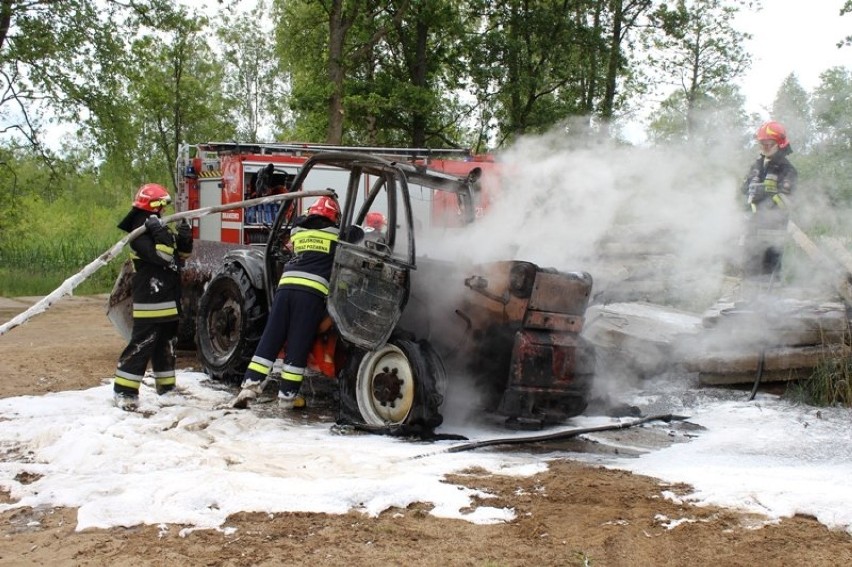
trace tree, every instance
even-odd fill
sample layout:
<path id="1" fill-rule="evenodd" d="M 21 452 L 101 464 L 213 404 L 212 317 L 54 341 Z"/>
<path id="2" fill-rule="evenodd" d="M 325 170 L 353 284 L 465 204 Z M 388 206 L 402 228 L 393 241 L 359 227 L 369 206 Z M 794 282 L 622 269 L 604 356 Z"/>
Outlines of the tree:
<path id="1" fill-rule="evenodd" d="M 697 126 L 699 109 L 706 106 L 708 98 L 712 99 L 746 71 L 752 60 L 742 45 L 751 35 L 736 30 L 733 26 L 734 18 L 746 0 L 678 0 L 673 10 L 663 3 L 651 18 L 657 27 L 649 33 L 650 47 L 648 62 L 657 77 L 657 82 L 664 86 L 674 87 L 681 92 L 684 105 L 686 133 L 687 139 L 693 134 Z"/>
<path id="2" fill-rule="evenodd" d="M 846 0 L 846 1 L 840 11 L 840 15 L 842 16 L 848 13 L 852 13 L 852 0 Z M 852 45 L 852 36 L 851 34 L 838 43 L 838 47 L 846 45 Z"/>
<path id="3" fill-rule="evenodd" d="M 405 15 L 409 1 L 385 2 L 373 0 L 276 0 L 274 5 L 276 18 L 277 46 L 281 57 L 291 77 L 291 106 L 298 123 L 307 120 L 296 127 L 296 131 L 306 131 L 309 140 L 318 140 L 318 128 L 325 126 L 324 138 L 327 143 L 339 145 L 343 141 L 347 93 L 346 89 L 350 71 L 366 63 L 376 45 L 390 30 L 387 24 L 375 25 L 375 22 L 396 22 Z M 317 104 L 320 100 L 325 104 L 324 117 L 317 114 Z M 394 14 L 389 18 L 382 18 L 388 14 Z"/>
<path id="4" fill-rule="evenodd" d="M 589 109 L 594 92 L 589 86 L 598 84 L 604 75 L 589 54 L 602 52 L 601 28 L 588 23 L 589 10 L 598 8 L 594 2 L 571 3 L 555 0 L 549 0 L 533 3 L 522 0 L 501 0 L 496 2 L 472 3 L 471 10 L 482 14 L 481 35 L 471 55 L 471 70 L 478 102 L 489 109 L 488 115 L 499 123 L 498 146 L 522 134 L 547 131 L 566 117 L 585 114 Z"/>
<path id="5" fill-rule="evenodd" d="M 750 120 L 743 109 L 744 105 L 744 98 L 735 85 L 716 87 L 712 93 L 706 93 L 691 103 L 687 99 L 687 94 L 682 90 L 675 90 L 651 116 L 648 129 L 650 139 L 656 144 L 676 144 L 689 143 L 691 148 L 702 154 L 721 148 L 731 148 L 731 152 L 744 145 L 745 140 L 742 132 L 747 131 Z"/>
<path id="6" fill-rule="evenodd" d="M 236 125 L 238 139 L 253 142 L 259 141 L 260 130 L 271 125 L 273 115 L 281 112 L 278 101 L 285 99 L 287 88 L 287 78 L 285 73 L 281 72 L 278 60 L 270 46 L 273 39 L 272 22 L 265 19 L 268 12 L 265 0 L 260 0 L 249 13 L 233 17 L 224 16 L 218 23 L 216 33 L 224 52 L 223 56 L 224 74 L 223 80 L 224 94 L 233 103 L 229 114 Z"/>
<path id="7" fill-rule="evenodd" d="M 776 94 L 771 111 L 772 118 L 781 122 L 787 129 L 789 138 L 794 141 L 796 150 L 800 152 L 806 152 L 812 146 L 813 126 L 813 121 L 811 114 L 810 98 L 808 94 L 799 82 L 796 74 L 790 74 L 783 82 Z"/>
<path id="8" fill-rule="evenodd" d="M 624 74 L 627 59 L 624 54 L 623 46 L 630 32 L 640 26 L 640 18 L 651 10 L 653 4 L 652 0 L 610 0 L 611 23 L 609 34 L 606 74 L 605 83 L 605 92 L 600 107 L 600 114 L 604 119 L 609 120 L 613 118 L 616 105 L 617 86 L 619 77 Z M 591 103 L 596 93 L 594 86 L 595 70 L 594 62 L 598 58 L 594 57 L 588 75 L 591 81 L 588 96 L 587 110 L 591 111 L 592 107 Z M 599 21 L 600 7 L 595 12 L 595 22 Z M 598 6 L 602 6 L 604 2 L 597 2 Z M 595 29 L 599 28 L 596 22 Z"/>
<path id="9" fill-rule="evenodd" d="M 27 2 L 4 0 L 0 4 L 0 87 L 4 95 L 0 99 L 0 111 L 6 125 L 1 132 L 8 142 L 17 141 L 41 154 L 46 159 L 50 159 L 49 152 L 42 143 L 43 132 L 46 122 L 41 116 L 48 110 L 62 112 L 97 99 L 100 59 L 107 52 L 114 53 L 116 25 L 104 18 L 93 2 L 86 0 L 69 0 L 65 2 L 38 0 Z"/>
<path id="10" fill-rule="evenodd" d="M 119 115 L 123 113 L 113 107 L 121 102 L 121 80 L 126 50 L 124 38 L 133 37 L 141 25 L 159 20 L 161 14 L 170 13 L 171 2 L 164 0 L 32 0 L 28 1 L 2 0 L 0 4 L 0 89 L 4 94 L 0 101 L 0 113 L 8 124 L 1 133 L 8 142 L 19 141 L 50 160 L 52 154 L 43 144 L 44 130 L 50 119 L 87 119 L 92 114 Z"/>
<path id="11" fill-rule="evenodd" d="M 836 67 L 824 71 L 820 76 L 820 83 L 813 92 L 812 101 L 815 132 L 809 168 L 812 179 L 823 186 L 833 201 L 852 205 L 852 135 L 852 71 L 841 67 Z"/>
<path id="12" fill-rule="evenodd" d="M 418 0 L 410 3 L 405 14 L 401 17 L 394 11 L 389 11 L 377 24 L 389 30 L 376 45 L 365 64 L 351 72 L 347 112 L 350 118 L 349 131 L 360 130 L 366 134 L 368 144 L 408 145 L 417 147 L 456 146 L 465 136 L 463 124 L 470 107 L 460 101 L 457 93 L 463 89 L 467 75 L 460 39 L 468 30 L 458 3 L 450 0 Z"/>
<path id="13" fill-rule="evenodd" d="M 134 141 L 131 157 L 118 154 L 119 163 L 132 163 L 139 182 L 145 179 L 162 179 L 165 173 L 174 183 L 173 171 L 179 145 L 183 142 L 211 139 L 233 139 L 236 135 L 237 127 L 229 111 L 235 104 L 233 100 L 224 95 L 223 78 L 224 63 L 218 60 L 205 40 L 207 23 L 205 19 L 192 16 L 181 8 L 168 19 L 161 21 L 159 31 L 134 40 L 131 47 L 131 63 L 127 70 L 129 100 L 134 110 L 130 120 Z"/>

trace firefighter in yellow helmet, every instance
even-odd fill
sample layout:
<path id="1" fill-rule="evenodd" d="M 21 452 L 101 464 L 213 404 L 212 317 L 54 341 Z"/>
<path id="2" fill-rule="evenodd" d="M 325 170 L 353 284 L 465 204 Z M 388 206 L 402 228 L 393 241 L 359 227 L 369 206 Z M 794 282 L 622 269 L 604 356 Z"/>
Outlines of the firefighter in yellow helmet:
<path id="1" fill-rule="evenodd" d="M 746 197 L 746 203 L 751 217 L 746 237 L 745 276 L 775 275 L 780 267 L 789 213 L 790 197 L 796 189 L 798 173 L 787 157 L 793 152 L 784 126 L 776 121 L 767 121 L 759 127 L 755 136 L 760 148 L 760 155 L 751 167 L 741 186 L 741 191 Z"/>
<path id="2" fill-rule="evenodd" d="M 161 221 L 162 210 L 172 201 L 167 191 L 162 185 L 150 183 L 142 185 L 136 194 L 131 210 L 117 226 L 128 233 L 144 225 L 146 230 L 130 243 L 134 273 L 132 278 L 133 326 L 131 339 L 120 356 L 114 378 L 114 400 L 117 407 L 129 411 L 137 410 L 141 383 L 150 361 L 157 393 L 162 395 L 174 389 L 176 383 L 174 350 L 178 329 L 180 298 L 180 270 L 184 259 L 192 253 L 193 239 L 190 225 L 184 221 L 174 234 Z"/>
<path id="3" fill-rule="evenodd" d="M 232 403 L 233 407 L 243 407 L 261 393 L 279 353 L 286 342 L 286 350 L 279 383 L 278 406 L 285 409 L 304 406 L 305 402 L 299 393 L 307 365 L 308 356 L 320 324 L 326 315 L 326 299 L 328 295 L 334 256 L 339 239 L 340 207 L 335 199 L 324 195 L 309 207 L 306 214 L 295 219 L 290 236 L 294 256 L 285 264 L 262 336 L 245 373 L 240 392 Z"/>

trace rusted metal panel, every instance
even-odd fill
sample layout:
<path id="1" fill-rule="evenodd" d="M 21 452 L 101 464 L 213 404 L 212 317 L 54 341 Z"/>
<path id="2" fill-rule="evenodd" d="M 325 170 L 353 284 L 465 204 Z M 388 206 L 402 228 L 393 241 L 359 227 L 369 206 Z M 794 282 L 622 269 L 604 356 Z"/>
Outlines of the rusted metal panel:
<path id="1" fill-rule="evenodd" d="M 516 333 L 511 358 L 508 383 L 500 404 L 500 412 L 510 418 L 534 422 L 540 425 L 556 422 L 579 414 L 585 410 L 594 375 L 595 358 L 593 348 L 575 334 L 528 330 L 521 330 Z"/>
<path id="2" fill-rule="evenodd" d="M 574 333 L 581 333 L 583 326 L 583 317 L 556 313 L 533 311 L 528 311 L 525 316 L 524 323 L 525 328 Z"/>
<path id="3" fill-rule="evenodd" d="M 586 272 L 554 273 L 541 271 L 536 276 L 529 302 L 529 308 L 536 311 L 583 315 L 588 305 L 592 284 L 592 277 Z"/>
<path id="4" fill-rule="evenodd" d="M 510 383 L 520 385 L 557 389 L 571 383 L 575 373 L 586 374 L 594 371 L 593 357 L 587 357 L 579 350 L 584 350 L 585 342 L 575 335 L 527 330 L 516 332 L 510 371 Z"/>

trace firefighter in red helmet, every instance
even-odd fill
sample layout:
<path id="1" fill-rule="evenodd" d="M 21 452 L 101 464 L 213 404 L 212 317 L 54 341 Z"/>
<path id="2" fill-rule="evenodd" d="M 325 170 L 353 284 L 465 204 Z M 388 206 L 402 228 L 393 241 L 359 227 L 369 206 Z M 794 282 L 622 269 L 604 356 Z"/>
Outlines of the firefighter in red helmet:
<path id="1" fill-rule="evenodd" d="M 788 158 L 792 151 L 784 126 L 776 121 L 767 121 L 758 128 L 755 137 L 760 147 L 760 155 L 751 167 L 741 187 L 741 191 L 747 198 L 747 204 L 751 217 L 746 237 L 745 276 L 770 276 L 776 274 L 780 267 L 789 213 L 790 198 L 797 185 L 797 171 Z"/>
<path id="2" fill-rule="evenodd" d="M 162 211 L 172 200 L 163 185 L 148 183 L 140 187 L 135 196 L 131 210 L 117 226 L 128 233 L 144 225 L 146 230 L 130 243 L 134 273 L 132 279 L 133 326 L 131 339 L 119 358 L 114 378 L 114 400 L 117 407 L 131 411 L 138 407 L 140 387 L 149 362 L 152 368 L 157 394 L 164 394 L 174 389 L 176 383 L 174 350 L 177 335 L 180 303 L 180 269 L 184 260 L 192 253 L 193 241 L 190 225 L 184 221 L 175 234 L 160 222 Z"/>
<path id="3" fill-rule="evenodd" d="M 336 200 L 324 195 L 311 205 L 305 214 L 295 220 L 290 235 L 290 241 L 294 254 L 284 267 L 263 334 L 245 373 L 241 391 L 233 403 L 234 407 L 242 407 L 261 393 L 278 354 L 286 342 L 286 353 L 279 383 L 278 403 L 280 407 L 287 409 L 304 406 L 305 401 L 299 394 L 310 350 L 319 326 L 326 314 L 326 302 L 334 257 L 339 237 L 340 209 Z"/>
<path id="4" fill-rule="evenodd" d="M 384 231 L 386 224 L 386 218 L 382 213 L 373 211 L 366 214 L 364 223 L 365 227 L 365 230 L 370 230 L 380 232 Z"/>

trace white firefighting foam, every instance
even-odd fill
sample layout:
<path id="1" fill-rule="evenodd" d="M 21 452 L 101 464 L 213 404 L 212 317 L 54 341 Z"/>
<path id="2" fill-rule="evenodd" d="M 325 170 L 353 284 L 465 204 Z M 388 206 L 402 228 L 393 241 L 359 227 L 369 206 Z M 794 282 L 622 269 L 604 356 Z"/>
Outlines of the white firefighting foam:
<path id="1" fill-rule="evenodd" d="M 625 399 L 642 407 L 648 414 L 673 411 L 691 416 L 692 429 L 656 422 L 626 431 L 587 435 L 599 449 L 593 454 L 559 452 L 544 454 L 504 446 L 457 453 L 444 452 L 460 441 L 420 443 L 382 436 L 333 434 L 329 423 L 308 422 L 299 417 L 261 417 L 252 411 L 212 410 L 232 394 L 212 386 L 203 374 L 178 371 L 178 381 L 184 392 L 160 403 L 147 381 L 142 390 L 143 409 L 151 410 L 149 417 L 112 408 L 110 381 L 94 389 L 0 399 L 0 489 L 9 493 L 10 502 L 0 505 L 0 511 L 22 507 L 78 507 L 77 530 L 164 523 L 230 531 L 227 516 L 240 512 L 315 512 L 335 514 L 357 511 L 373 516 L 391 508 L 418 502 L 431 503 L 434 516 L 484 523 L 511 521 L 516 511 L 488 504 L 488 494 L 445 482 L 446 475 L 479 467 L 494 474 L 527 476 L 544 471 L 550 458 L 571 458 L 656 476 L 666 481 L 691 483 L 695 492 L 680 499 L 758 512 L 771 519 L 798 514 L 812 515 L 828 526 L 852 532 L 852 412 L 847 409 L 822 409 L 790 405 L 772 396 L 761 395 L 755 403 L 747 403 L 722 390 L 685 391 L 684 380 L 646 385 L 642 392 L 625 392 Z M 516 435 L 491 425 L 456 425 L 450 420 L 438 432 L 464 434 L 474 441 Z M 630 420 L 582 417 L 548 431 L 623 423 Z M 672 440 L 652 447 L 644 442 L 650 438 Z"/>

